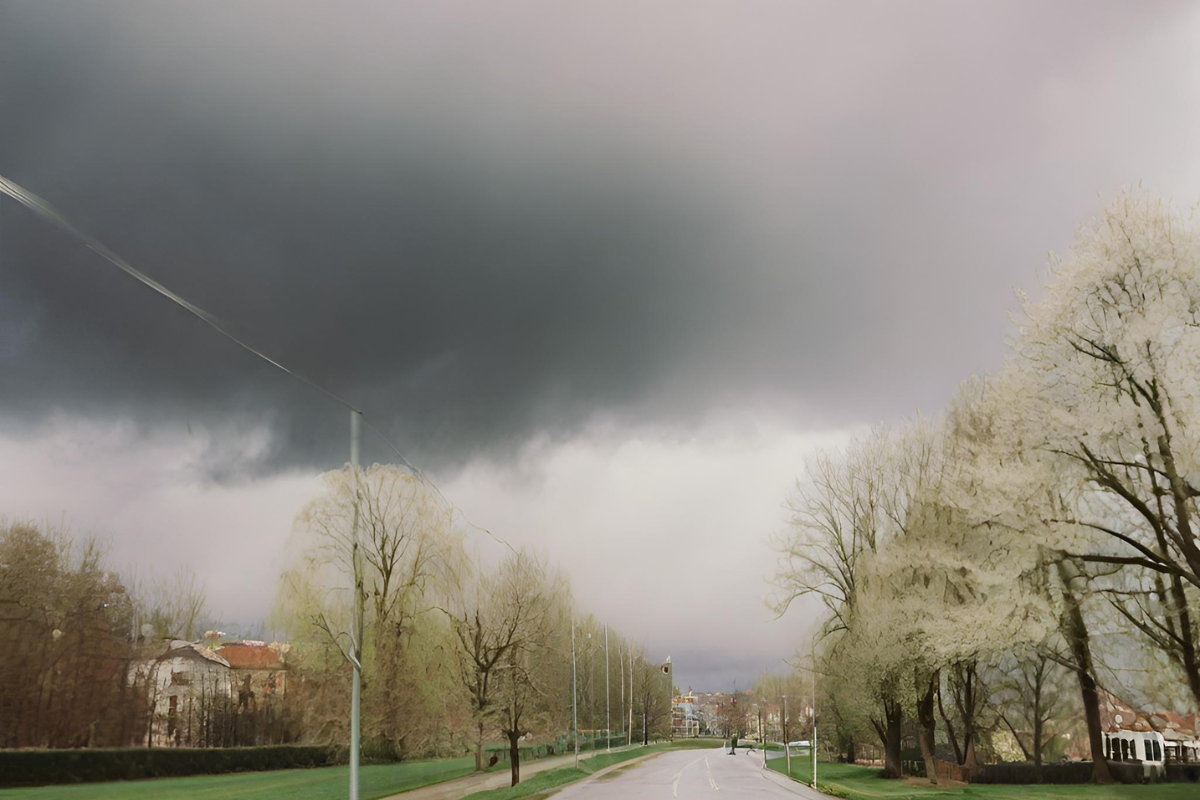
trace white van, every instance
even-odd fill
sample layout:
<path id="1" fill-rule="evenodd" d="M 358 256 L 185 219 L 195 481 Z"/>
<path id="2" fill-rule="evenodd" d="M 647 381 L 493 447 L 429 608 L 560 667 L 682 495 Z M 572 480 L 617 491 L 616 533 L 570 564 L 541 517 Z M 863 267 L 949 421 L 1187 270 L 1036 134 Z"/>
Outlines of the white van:
<path id="1" fill-rule="evenodd" d="M 1106 759 L 1113 762 L 1143 764 L 1146 777 L 1165 772 L 1165 738 L 1157 732 L 1146 732 L 1122 730 L 1115 733 L 1104 733 L 1104 746 Z"/>

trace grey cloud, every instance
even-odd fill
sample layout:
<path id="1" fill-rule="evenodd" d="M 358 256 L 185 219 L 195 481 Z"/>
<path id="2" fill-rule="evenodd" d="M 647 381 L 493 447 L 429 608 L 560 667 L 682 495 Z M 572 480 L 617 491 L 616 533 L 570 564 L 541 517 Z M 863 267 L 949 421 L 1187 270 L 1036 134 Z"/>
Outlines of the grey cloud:
<path id="1" fill-rule="evenodd" d="M 78 224 L 284 362 L 353 399 L 417 459 L 452 465 L 477 452 L 502 453 L 537 433 L 568 436 L 599 414 L 630 424 L 683 424 L 725 407 L 758 403 L 812 423 L 839 424 L 939 404 L 962 376 L 998 360 L 1012 283 L 1029 284 L 1048 247 L 1061 247 L 1097 192 L 1143 176 L 1171 190 L 1188 175 L 1196 122 L 1172 96 L 1188 86 L 1172 27 L 1187 16 L 1186 6 L 945 4 L 848 10 L 840 6 L 651 4 L 634 13 L 609 4 L 394 4 L 356 8 L 257 3 L 250 6 L 5 2 L 0 12 L 0 172 L 50 199 Z M 326 400 L 251 359 L 10 202 L 0 204 L 0 414 L 21 429 L 58 410 L 95 418 L 135 418 L 153 426 L 198 423 L 229 432 L 230 446 L 211 453 L 216 475 L 242 459 L 237 433 L 267 423 L 275 435 L 254 468 L 336 463 L 344 457 L 345 419 Z"/>

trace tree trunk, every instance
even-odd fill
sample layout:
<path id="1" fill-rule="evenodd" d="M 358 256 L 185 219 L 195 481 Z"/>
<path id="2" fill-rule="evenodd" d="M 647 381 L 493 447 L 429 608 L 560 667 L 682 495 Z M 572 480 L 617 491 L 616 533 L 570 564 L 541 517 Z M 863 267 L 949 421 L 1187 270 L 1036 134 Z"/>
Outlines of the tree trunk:
<path id="1" fill-rule="evenodd" d="M 484 769 L 483 756 L 483 747 L 484 725 L 481 720 L 477 727 L 477 734 L 475 752 L 475 771 L 481 771 Z"/>
<path id="2" fill-rule="evenodd" d="M 1107 784 L 1113 782 L 1104 753 L 1098 689 L 1095 679 L 1088 632 L 1080 605 L 1081 601 L 1076 592 L 1076 587 L 1082 580 L 1081 572 L 1075 564 L 1065 560 L 1058 563 L 1058 571 L 1063 584 L 1066 607 L 1063 616 L 1064 633 L 1073 655 L 1084 708 L 1094 769 L 1093 780 L 1097 783 Z"/>
<path id="3" fill-rule="evenodd" d="M 935 739 L 936 721 L 934 710 L 934 683 L 940 679 L 936 670 L 931 677 L 925 682 L 924 691 L 919 696 L 917 704 L 917 713 L 919 724 L 919 741 L 923 759 L 925 763 L 926 775 L 931 783 L 937 783 Z"/>
<path id="4" fill-rule="evenodd" d="M 515 786 L 520 782 L 519 769 L 519 761 L 520 757 L 519 750 L 519 745 L 520 733 L 517 731 L 507 731 L 510 747 L 511 779 L 511 786 Z"/>
<path id="5" fill-rule="evenodd" d="M 1182 666 L 1191 692 L 1196 703 L 1200 704 L 1200 661 L 1197 654 L 1192 621 L 1188 603 L 1182 581 L 1178 576 L 1172 576 L 1172 603 L 1177 610 L 1179 626 L 1178 634 L 1180 643 Z"/>
<path id="6" fill-rule="evenodd" d="M 856 763 L 856 750 L 853 738 L 849 738 L 846 743 L 846 763 L 852 764 Z"/>
<path id="7" fill-rule="evenodd" d="M 901 733 L 903 713 L 900 702 L 886 704 L 885 711 L 886 718 L 885 763 L 882 778 L 897 779 L 902 777 L 901 752 Z"/>

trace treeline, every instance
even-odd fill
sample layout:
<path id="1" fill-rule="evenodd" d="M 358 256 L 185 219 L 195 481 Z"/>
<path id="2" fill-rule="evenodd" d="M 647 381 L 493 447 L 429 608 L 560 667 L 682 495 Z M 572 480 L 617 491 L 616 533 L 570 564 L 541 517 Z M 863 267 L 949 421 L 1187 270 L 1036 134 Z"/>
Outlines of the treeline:
<path id="1" fill-rule="evenodd" d="M 1060 755 L 1062 736 L 1081 714 L 1096 781 L 1110 782 L 1100 721 L 1105 691 L 1145 710 L 1195 710 L 1200 703 L 1200 524 L 1196 502 L 1200 489 L 1200 238 L 1195 219 L 1139 194 L 1126 193 L 1080 231 L 1067 259 L 1054 262 L 1040 300 L 1023 297 L 1023 314 L 1006 364 L 995 377 L 966 381 L 942 415 L 860 438 L 839 452 L 817 456 L 791 500 L 792 525 L 777 543 L 782 557 L 780 610 L 799 597 L 818 597 L 829 614 L 817 650 L 822 725 L 850 758 L 856 742 L 878 741 L 885 750 L 885 775 L 899 777 L 903 731 L 913 728 L 930 776 L 936 775 L 935 750 L 943 742 L 962 766 L 1014 756 L 1038 763 Z"/>
<path id="2" fill-rule="evenodd" d="M 224 692 L 208 691 L 198 682 L 179 709 L 162 709 L 167 671 L 159 665 L 174 640 L 197 641 L 212 622 L 207 613 L 204 589 L 191 570 L 182 567 L 172 575 L 146 581 L 130 570 L 123 574 L 112 567 L 102 544 L 94 536 L 73 536 L 63 529 L 23 522 L 0 522 L 0 748 L 52 748 L 162 746 L 162 735 L 155 741 L 155 731 L 171 723 L 179 731 L 194 729 L 186 744 L 235 746 L 295 741 L 298 733 L 278 705 L 263 703 L 250 708 L 239 705 L 226 674 Z"/>
<path id="3" fill-rule="evenodd" d="M 362 723 L 364 756 L 391 758 L 426 757 L 475 753 L 477 769 L 488 766 L 487 744 L 507 742 L 514 784 L 519 780 L 519 744 L 526 741 L 552 743 L 573 730 L 573 691 L 584 743 L 619 730 L 629 742 L 669 732 L 671 686 L 641 647 L 576 609 L 566 578 L 543 559 L 523 550 L 507 549 L 502 557 L 488 562 L 470 554 L 451 511 L 431 487 L 403 468 L 379 464 L 367 468 L 349 467 L 323 475 L 324 490 L 300 515 L 292 548 L 296 561 L 281 580 L 275 625 L 291 633 L 289 701 L 307 742 L 347 742 L 352 657 L 362 663 Z"/>
<path id="4" fill-rule="evenodd" d="M 99 746 L 129 744 L 146 703 L 125 680 L 134 655 L 129 636 L 134 614 L 132 599 L 118 576 L 106 568 L 101 549 L 91 540 L 77 544 L 65 535 L 45 531 L 27 523 L 8 523 L 0 527 L 0 746 L 8 748 Z"/>

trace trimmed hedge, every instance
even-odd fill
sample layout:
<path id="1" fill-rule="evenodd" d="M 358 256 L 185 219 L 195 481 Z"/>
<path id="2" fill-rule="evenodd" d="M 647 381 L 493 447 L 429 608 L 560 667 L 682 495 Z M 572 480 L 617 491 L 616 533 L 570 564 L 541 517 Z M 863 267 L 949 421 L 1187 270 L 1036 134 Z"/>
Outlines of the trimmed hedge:
<path id="1" fill-rule="evenodd" d="M 346 754 L 343 748 L 324 746 L 276 745 L 268 746 L 220 748 L 147 748 L 44 750 L 0 750 L 0 786 L 77 783 L 89 782 L 316 767 L 346 763 Z"/>
<path id="2" fill-rule="evenodd" d="M 1033 784 L 1085 784 L 1092 780 L 1094 765 L 1090 762 L 1062 762 L 1048 763 L 1037 766 L 1030 762 L 1016 762 L 980 765 L 974 776 L 973 783 L 986 784 L 1026 785 Z"/>
<path id="3" fill-rule="evenodd" d="M 1166 776 L 1168 781 L 1175 782 L 1200 782 L 1200 764 L 1168 764 L 1166 768 Z"/>

